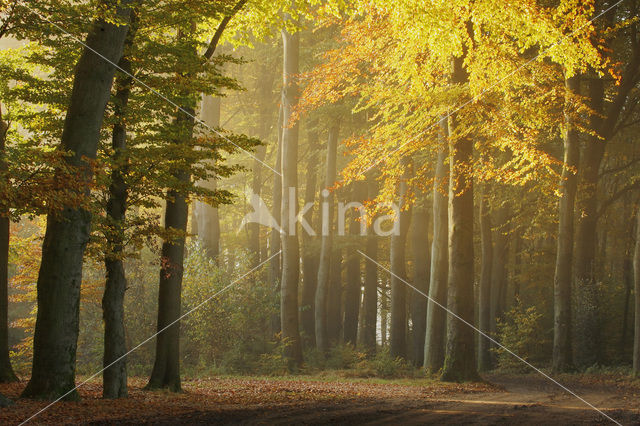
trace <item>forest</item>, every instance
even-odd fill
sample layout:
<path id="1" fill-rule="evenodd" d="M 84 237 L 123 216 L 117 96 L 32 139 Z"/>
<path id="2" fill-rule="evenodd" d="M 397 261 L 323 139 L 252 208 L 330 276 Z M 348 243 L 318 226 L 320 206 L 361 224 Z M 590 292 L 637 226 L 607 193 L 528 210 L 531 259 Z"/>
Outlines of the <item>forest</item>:
<path id="1" fill-rule="evenodd" d="M 640 0 L 0 0 L 0 424 L 255 424 L 634 424 L 640 422 L 640 97 Z"/>

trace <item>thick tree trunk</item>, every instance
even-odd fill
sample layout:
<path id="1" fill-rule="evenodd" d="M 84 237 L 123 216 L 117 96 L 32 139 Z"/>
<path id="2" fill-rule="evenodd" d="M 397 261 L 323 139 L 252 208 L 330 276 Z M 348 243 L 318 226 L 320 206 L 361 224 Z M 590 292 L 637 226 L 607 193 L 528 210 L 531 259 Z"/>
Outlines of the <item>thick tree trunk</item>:
<path id="1" fill-rule="evenodd" d="M 303 273 L 303 285 L 301 299 L 301 311 L 300 315 L 301 327 L 303 333 L 305 345 L 315 346 L 315 297 L 317 285 L 319 258 L 319 252 L 317 246 L 317 238 L 308 234 L 307 232 L 303 232 L 303 257 L 302 261 Z M 305 205 L 315 202 L 317 191 L 317 170 L 319 147 L 319 137 L 317 129 L 318 124 L 317 120 L 310 123 L 311 129 L 308 135 L 309 149 L 309 153 L 307 165 L 307 173 L 305 193 Z M 314 225 L 314 209 L 313 207 L 304 214 L 304 220 L 312 226 Z"/>
<path id="2" fill-rule="evenodd" d="M 124 318 L 124 300 L 127 284 L 124 265 L 124 229 L 127 207 L 128 187 L 125 181 L 128 166 L 126 116 L 133 78 L 128 75 L 120 74 L 116 80 L 116 93 L 114 103 L 114 114 L 116 121 L 112 132 L 113 166 L 106 213 L 113 230 L 107 235 L 107 253 L 105 257 L 106 281 L 102 302 L 104 326 L 103 383 L 103 398 L 119 398 L 127 396 L 127 375 L 126 358 L 118 359 L 125 355 L 126 349 Z M 122 69 L 131 74 L 131 62 L 124 56 L 119 64 Z M 132 26 L 125 45 L 130 46 L 135 33 L 135 25 Z"/>
<path id="3" fill-rule="evenodd" d="M 210 258 L 214 259 L 218 259 L 220 252 L 220 236 L 221 232 L 219 214 L 218 208 L 201 201 L 195 201 L 194 214 L 197 224 L 196 226 L 198 238 Z M 220 127 L 221 105 L 221 100 L 219 97 L 203 96 L 200 115 L 203 122 L 210 127 L 215 128 Z M 198 182 L 198 185 L 209 190 L 215 191 L 217 187 L 217 180 L 214 178 L 205 182 Z"/>
<path id="4" fill-rule="evenodd" d="M 573 254 L 574 222 L 574 214 L 575 198 L 577 187 L 577 178 L 576 171 L 568 168 L 578 169 L 579 159 L 579 133 L 575 125 L 570 108 L 570 96 L 579 94 L 580 88 L 580 77 L 576 76 L 565 80 L 567 95 L 565 116 L 564 161 L 567 167 L 563 167 L 562 178 L 560 183 L 559 220 L 554 285 L 554 339 L 552 365 L 552 369 L 557 372 L 566 371 L 571 367 L 571 297 Z"/>
<path id="5" fill-rule="evenodd" d="M 640 377 L 640 212 L 637 213 L 636 232 L 636 238 L 633 259 L 635 290 L 634 298 L 635 304 L 634 338 L 633 361 L 633 377 Z"/>
<path id="6" fill-rule="evenodd" d="M 315 299 L 315 327 L 316 347 L 323 352 L 327 351 L 329 347 L 327 324 L 328 301 L 333 237 L 333 221 L 335 198 L 335 194 L 329 191 L 335 182 L 337 175 L 337 148 L 339 133 L 339 125 L 334 125 L 329 130 L 327 145 L 326 170 L 324 188 L 321 199 L 321 232 L 322 238 Z"/>
<path id="7" fill-rule="evenodd" d="M 429 234 L 430 216 L 425 194 L 420 192 L 416 204 L 413 208 L 413 216 L 411 222 L 412 229 L 411 231 L 414 268 L 413 285 L 419 290 L 425 294 L 429 293 L 430 252 L 429 247 Z M 412 333 L 413 338 L 412 340 L 413 352 L 411 357 L 413 362 L 417 367 L 421 367 L 424 361 L 425 347 L 427 304 L 427 299 L 422 295 L 410 290 L 411 298 L 411 317 L 413 326 Z"/>
<path id="8" fill-rule="evenodd" d="M 491 277 L 493 252 L 490 214 L 489 213 L 489 203 L 487 187 L 485 184 L 482 194 L 479 217 L 480 217 L 481 251 L 482 256 L 479 289 L 479 305 L 478 309 L 479 329 L 486 334 L 491 334 Z M 492 366 L 490 348 L 492 343 L 485 337 L 478 334 L 478 370 L 483 371 L 490 370 Z"/>
<path id="9" fill-rule="evenodd" d="M 392 234 L 390 248 L 391 290 L 390 353 L 392 357 L 406 357 L 407 345 L 407 286 L 404 281 L 407 279 L 406 268 L 406 244 L 408 232 L 411 220 L 411 214 L 410 210 L 405 210 L 407 202 L 407 184 L 404 180 L 400 183 L 399 190 L 399 199 L 400 215 L 395 219 L 400 222 L 394 225 L 398 227 L 399 232 Z"/>
<path id="10" fill-rule="evenodd" d="M 362 333 L 359 337 L 361 344 L 369 354 L 375 353 L 376 348 L 378 285 L 378 265 L 368 260 L 365 264 L 364 293 L 362 321 Z M 373 235 L 370 229 L 366 238 L 365 255 L 371 259 L 377 260 L 378 252 L 378 243 L 377 236 Z M 368 183 L 368 198 L 373 199 L 377 193 L 377 186 L 374 178 L 370 175 Z"/>
<path id="11" fill-rule="evenodd" d="M 282 32 L 284 52 L 283 118 L 284 128 L 282 143 L 282 242 L 281 318 L 281 330 L 283 339 L 287 342 L 285 353 L 292 367 L 302 365 L 302 351 L 299 331 L 298 308 L 298 291 L 300 264 L 300 258 L 297 230 L 297 215 L 298 211 L 297 200 L 297 170 L 299 127 L 297 123 L 291 125 L 290 120 L 298 102 L 299 92 L 296 76 L 299 72 L 299 56 L 300 34 L 289 34 L 286 30 Z"/>
<path id="12" fill-rule="evenodd" d="M 344 300 L 344 309 L 343 338 L 344 343 L 355 345 L 357 343 L 358 321 L 362 292 L 361 265 L 362 257 L 357 251 L 357 246 L 359 248 L 361 224 L 359 220 L 360 216 L 360 211 L 355 209 L 351 209 L 350 214 L 349 233 L 351 241 L 349 242 L 351 249 L 347 250 L 346 261 L 346 280 Z M 353 196 L 351 201 L 358 202 L 363 202 L 366 197 L 367 191 L 367 186 L 366 182 L 358 181 L 353 184 L 352 193 Z"/>
<path id="13" fill-rule="evenodd" d="M 449 239 L 449 270 L 448 309 L 459 317 L 471 324 L 474 324 L 474 256 L 473 233 L 474 212 L 473 205 L 473 178 L 470 172 L 473 159 L 473 141 L 467 137 L 456 136 L 457 140 L 450 141 Z M 474 330 L 452 315 L 448 315 L 447 324 L 447 338 L 442 380 L 449 381 L 465 381 L 478 379 L 475 347 Z M 464 56 L 453 60 L 452 80 L 454 84 L 468 84 L 468 75 L 464 67 Z M 449 119 L 450 134 L 455 135 L 458 123 L 455 115 L 451 115 Z"/>
<path id="14" fill-rule="evenodd" d="M 9 330 L 8 319 L 8 273 L 9 253 L 10 231 L 10 216 L 9 205 L 4 203 L 0 208 L 0 383 L 4 383 L 13 382 L 18 380 L 12 368 L 9 355 L 9 351 L 8 334 Z M 0 110 L 0 178 L 5 180 L 4 184 L 8 187 L 9 183 L 8 176 L 6 175 L 8 167 L 6 159 L 6 133 L 8 129 L 7 123 L 3 120 L 1 109 Z"/>
<path id="15" fill-rule="evenodd" d="M 433 373 L 440 371 L 444 363 L 444 339 L 446 327 L 446 311 L 442 308 L 447 305 L 448 263 L 448 195 L 443 191 L 444 182 L 448 180 L 449 168 L 447 162 L 448 151 L 443 147 L 438 153 L 433 193 L 433 239 L 431 253 L 429 300 L 427 306 L 427 318 L 425 342 L 425 353 L 424 368 Z M 448 135 L 447 123 L 444 119 L 441 124 L 442 142 L 444 144 Z M 434 301 L 441 305 L 440 307 Z"/>
<path id="16" fill-rule="evenodd" d="M 31 378 L 23 393 L 24 397 L 43 399 L 54 399 L 62 396 L 66 399 L 77 399 L 77 392 L 72 390 L 75 386 L 75 366 L 79 321 L 79 307 L 84 251 L 89 238 L 91 219 L 89 212 L 76 206 L 66 206 L 61 212 L 49 215 L 42 253 L 42 259 L 37 286 L 37 299 L 38 309 L 34 339 L 34 352 Z M 98 52 L 112 63 L 118 63 L 122 54 L 128 26 L 117 26 L 98 19 L 89 33 L 84 50 L 75 69 L 74 82 L 61 140 L 62 149 L 73 154 L 66 159 L 68 165 L 81 168 L 84 190 L 88 196 L 93 171 L 83 158 L 92 159 L 96 157 L 105 108 L 109 98 L 115 72 L 115 67 L 93 52 Z M 129 18 L 128 1 L 122 1 L 117 13 L 126 22 Z M 101 5 L 111 9 L 111 2 L 102 1 Z"/>

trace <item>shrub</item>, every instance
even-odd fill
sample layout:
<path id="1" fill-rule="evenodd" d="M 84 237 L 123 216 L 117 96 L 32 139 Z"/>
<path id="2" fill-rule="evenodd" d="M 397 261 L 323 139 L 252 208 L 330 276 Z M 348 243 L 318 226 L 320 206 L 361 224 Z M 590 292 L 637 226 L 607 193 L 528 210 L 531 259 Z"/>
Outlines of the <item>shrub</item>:
<path id="1" fill-rule="evenodd" d="M 497 327 L 498 335 L 498 339 L 502 345 L 523 359 L 529 362 L 535 362 L 539 360 L 544 356 L 542 353 L 544 346 L 544 334 L 542 326 L 542 314 L 538 313 L 535 306 L 525 307 L 519 300 L 510 310 L 505 313 L 504 319 L 498 321 Z M 508 371 L 521 372 L 525 372 L 529 370 L 527 366 L 502 347 L 491 349 L 497 354 L 498 368 Z"/>

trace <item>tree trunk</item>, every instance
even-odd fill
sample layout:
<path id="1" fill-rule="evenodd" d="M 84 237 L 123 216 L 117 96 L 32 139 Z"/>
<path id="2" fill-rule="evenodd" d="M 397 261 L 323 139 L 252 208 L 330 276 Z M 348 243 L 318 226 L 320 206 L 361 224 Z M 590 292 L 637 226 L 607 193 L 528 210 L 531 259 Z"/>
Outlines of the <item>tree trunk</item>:
<path id="1" fill-rule="evenodd" d="M 640 212 L 637 213 L 636 232 L 636 238 L 633 259 L 635 290 L 634 298 L 635 304 L 634 348 L 633 353 L 633 377 L 640 377 Z"/>
<path id="2" fill-rule="evenodd" d="M 272 208 L 272 216 L 277 222 L 279 227 L 282 223 L 281 217 L 282 191 L 282 176 L 274 173 L 273 178 L 274 180 L 272 194 L 273 203 Z M 274 293 L 279 295 L 280 291 L 280 282 L 282 275 L 282 255 L 273 257 L 269 266 L 269 282 L 272 286 Z M 282 106 L 281 104 L 278 120 L 278 137 L 275 169 L 281 172 L 282 166 L 282 141 L 283 129 Z M 270 232 L 270 239 L 269 244 L 271 257 L 281 251 L 281 236 L 278 229 L 273 228 Z M 272 318 L 271 323 L 272 331 L 274 335 L 280 333 L 281 329 L 280 320 L 280 313 L 278 308 Z"/>
<path id="3" fill-rule="evenodd" d="M 492 237 L 493 247 L 491 274 L 490 307 L 490 328 L 493 335 L 497 334 L 497 322 L 502 316 L 505 310 L 505 298 L 507 283 L 507 272 L 506 265 L 508 254 L 508 241 L 507 228 L 508 214 L 507 207 L 503 205 L 496 208 L 494 214 L 492 222 L 494 230 Z"/>
<path id="4" fill-rule="evenodd" d="M 595 263 L 597 240 L 596 236 L 597 226 L 597 211 L 598 207 L 597 190 L 600 165 L 604 156 L 605 148 L 605 142 L 595 135 L 588 137 L 583 147 L 580 165 L 579 186 L 577 201 L 577 225 L 575 237 L 575 282 L 576 296 L 575 347 L 573 353 L 575 366 L 586 367 L 596 364 L 599 360 L 601 354 L 600 349 L 599 299 L 597 283 L 595 277 Z M 590 106 L 595 113 L 591 118 L 591 129 L 601 129 L 602 116 L 604 107 L 604 83 L 600 78 L 590 81 L 589 88 Z"/>
<path id="5" fill-rule="evenodd" d="M 329 347 L 327 324 L 328 320 L 327 315 L 328 303 L 327 303 L 329 291 L 333 233 L 332 225 L 334 212 L 335 195 L 327 189 L 332 187 L 336 180 L 337 174 L 337 149 L 339 129 L 337 124 L 329 129 L 327 145 L 326 170 L 324 188 L 321 200 L 322 236 L 320 256 L 318 270 L 317 287 L 315 297 L 315 327 L 316 347 L 323 352 L 327 351 Z"/>
<path id="6" fill-rule="evenodd" d="M 147 389 L 167 388 L 175 392 L 181 391 L 181 384 L 179 368 L 179 334 L 180 324 L 179 320 L 181 309 L 181 292 L 183 273 L 185 240 L 188 215 L 188 202 L 185 194 L 172 189 L 168 191 L 165 210 L 165 230 L 179 231 L 180 235 L 172 240 L 164 240 L 162 247 L 162 266 L 160 271 L 159 290 L 159 296 L 155 362 Z M 187 143 L 193 135 L 195 107 L 191 106 L 182 107 L 189 115 L 181 111 L 177 112 L 176 124 L 179 128 L 179 137 L 172 143 L 179 144 Z M 177 181 L 187 183 L 190 179 L 190 171 L 182 167 L 172 172 Z"/>
<path id="7" fill-rule="evenodd" d="M 127 140 L 127 110 L 133 79 L 129 75 L 121 74 L 116 78 L 116 93 L 114 101 L 114 116 L 116 120 L 112 133 L 112 161 L 111 184 L 109 188 L 109 197 L 106 209 L 106 215 L 112 228 L 107 236 L 107 252 L 105 256 L 106 281 L 102 302 L 104 326 L 103 383 L 103 397 L 113 399 L 127 396 L 127 378 L 126 349 L 124 318 L 124 300 L 127 283 L 124 266 L 125 222 L 127 208 L 128 188 L 125 179 L 128 167 Z M 132 28 L 127 36 L 126 48 L 130 47 L 136 31 L 135 24 L 135 14 L 132 14 Z M 120 67 L 128 73 L 132 74 L 131 63 L 125 55 L 120 62 Z"/>
<path id="8" fill-rule="evenodd" d="M 339 343 L 342 329 L 342 298 L 343 294 L 342 279 L 343 255 L 343 251 L 339 246 L 332 249 L 329 285 L 327 301 L 327 331 L 329 343 L 334 345 Z"/>
<path id="9" fill-rule="evenodd" d="M 271 116 L 272 93 L 275 74 L 269 70 L 267 64 L 263 64 L 261 68 L 261 77 L 258 82 L 257 93 L 259 101 L 259 115 L 256 133 L 257 137 L 264 143 L 268 137 L 270 132 L 270 124 L 269 120 Z M 256 222 L 247 223 L 248 239 L 248 247 L 251 258 L 251 265 L 253 269 L 261 263 L 260 224 Z M 261 145 L 256 150 L 256 155 L 253 163 L 252 184 L 252 192 L 259 197 L 262 193 L 263 177 L 263 165 L 266 155 L 266 145 Z"/>
<path id="10" fill-rule="evenodd" d="M 420 191 L 416 204 L 413 208 L 413 217 L 411 221 L 412 231 L 411 230 L 414 270 L 413 285 L 419 290 L 425 294 L 429 293 L 430 252 L 429 247 L 429 233 L 430 217 L 425 194 Z M 424 361 L 425 349 L 427 299 L 422 295 L 410 290 L 411 298 L 411 315 L 413 327 L 412 332 L 413 337 L 412 342 L 413 349 L 412 359 L 416 367 L 421 367 Z"/>
<path id="11" fill-rule="evenodd" d="M 305 345 L 315 346 L 315 312 L 314 305 L 317 286 L 319 255 L 317 245 L 317 238 L 308 234 L 307 232 L 303 232 L 303 257 L 302 261 L 303 273 L 303 285 L 301 299 L 301 311 L 300 315 L 302 332 L 303 332 Z M 307 165 L 307 173 L 305 195 L 305 205 L 315 202 L 317 190 L 317 171 L 319 144 L 319 136 L 317 131 L 318 121 L 316 120 L 310 124 L 311 128 L 308 135 L 309 147 L 309 155 Z M 314 218 L 314 206 L 304 214 L 304 220 L 312 226 Z"/>
<path id="12" fill-rule="evenodd" d="M 566 165 L 563 169 L 560 185 L 559 216 L 557 247 L 554 283 L 554 338 L 552 364 L 552 369 L 556 372 L 567 371 L 571 365 L 571 285 L 573 258 L 574 216 L 575 197 L 577 188 L 577 177 L 575 171 L 567 168 L 568 167 L 577 169 L 579 161 L 579 133 L 573 122 L 572 114 L 569 108 L 570 96 L 580 94 L 580 77 L 576 76 L 565 80 L 567 95 L 565 116 L 564 161 Z"/>
<path id="13" fill-rule="evenodd" d="M 302 352 L 299 332 L 298 315 L 298 291 L 300 263 L 298 236 L 296 231 L 297 225 L 297 170 L 299 126 L 290 122 L 298 101 L 299 91 L 296 76 L 299 72 L 299 51 L 300 33 L 289 34 L 285 29 L 282 33 L 284 50 L 283 118 L 284 128 L 282 143 L 282 257 L 281 304 L 281 330 L 283 339 L 287 342 L 285 353 L 292 367 L 302 365 Z"/>
<path id="14" fill-rule="evenodd" d="M 38 308 L 34 338 L 34 351 L 31 378 L 23 393 L 24 397 L 43 399 L 55 399 L 62 396 L 66 399 L 78 399 L 75 388 L 75 366 L 79 321 L 79 307 L 84 251 L 89 238 L 91 219 L 91 213 L 77 206 L 66 206 L 61 212 L 49 215 L 42 253 L 42 259 L 37 286 L 37 300 Z M 65 159 L 70 166 L 77 167 L 82 171 L 83 190 L 88 196 L 93 175 L 93 171 L 83 158 L 95 159 L 106 105 L 109 99 L 116 68 L 104 59 L 117 64 L 121 58 L 128 27 L 124 25 L 117 26 L 98 19 L 88 35 L 85 48 L 75 69 L 74 82 L 61 140 L 61 148 L 73 154 Z M 129 18 L 128 1 L 123 1 L 117 12 L 118 16 L 126 23 Z M 110 2 L 102 1 L 101 5 L 107 8 L 112 7 Z M 93 53 L 98 51 L 102 57 Z"/>
<path id="15" fill-rule="evenodd" d="M 425 353 L 424 368 L 433 373 L 440 371 L 444 363 L 444 340 L 446 325 L 446 311 L 442 308 L 447 305 L 448 263 L 448 195 L 444 192 L 442 187 L 449 174 L 449 168 L 447 162 L 448 151 L 443 146 L 438 153 L 433 193 L 433 239 L 431 253 L 429 300 L 427 306 L 427 320 L 425 342 Z M 448 132 L 446 120 L 442 120 L 441 124 L 442 144 L 446 143 Z M 441 306 L 436 305 L 434 301 L 440 304 Z"/>
<path id="16" fill-rule="evenodd" d="M 411 214 L 410 210 L 405 210 L 407 202 L 408 190 L 406 181 L 404 180 L 400 183 L 399 190 L 399 199 L 400 215 L 396 219 L 400 223 L 393 225 L 398 227 L 399 231 L 391 236 L 390 253 L 391 281 L 391 308 L 390 341 L 390 353 L 392 357 L 406 357 L 407 345 L 406 335 L 407 323 L 407 308 L 406 304 L 407 292 L 407 286 L 404 281 L 407 279 L 406 270 L 406 242 L 411 219 Z M 407 163 L 406 167 L 411 167 Z"/>
<path id="17" fill-rule="evenodd" d="M 362 333 L 359 337 L 362 345 L 369 354 L 374 354 L 376 350 L 377 312 L 378 276 L 378 265 L 368 260 L 365 265 L 364 293 L 362 323 Z M 377 236 L 372 234 L 371 229 L 366 238 L 365 255 L 371 259 L 377 260 L 378 252 L 378 243 Z M 377 186 L 373 176 L 369 176 L 368 185 L 368 198 L 373 199 L 377 193 Z"/>
<path id="18" fill-rule="evenodd" d="M 479 287 L 479 312 L 478 316 L 479 322 L 479 329 L 486 334 L 491 334 L 491 278 L 493 251 L 491 229 L 491 223 L 489 211 L 489 198 L 486 183 L 482 192 L 480 209 L 481 253 L 482 257 L 481 266 L 481 273 Z M 483 371 L 491 370 L 492 365 L 490 348 L 492 343 L 485 337 L 478 334 L 478 370 Z"/>
<path id="19" fill-rule="evenodd" d="M 474 212 L 473 207 L 473 178 L 470 172 L 473 159 L 473 141 L 467 137 L 455 137 L 459 139 L 450 141 L 449 237 L 449 272 L 448 307 L 450 311 L 469 323 L 474 324 L 474 256 L 473 233 Z M 475 347 L 474 330 L 450 314 L 447 321 L 447 338 L 442 380 L 449 381 L 465 381 L 478 379 Z M 457 84 L 468 84 L 468 75 L 464 67 L 464 55 L 453 60 L 452 83 Z M 450 134 L 457 135 L 457 118 L 455 114 L 449 117 Z"/>
<path id="20" fill-rule="evenodd" d="M 360 305 L 362 292 L 361 265 L 362 256 L 357 252 L 357 246 L 359 248 L 361 224 L 359 220 L 360 216 L 360 211 L 355 209 L 350 210 L 351 217 L 349 225 L 350 247 L 346 256 L 346 284 L 345 289 L 343 335 L 344 343 L 356 345 L 357 341 L 358 323 Z M 367 182 L 359 181 L 353 183 L 352 193 L 354 202 L 363 202 L 366 197 L 367 189 Z"/>
<path id="21" fill-rule="evenodd" d="M 212 259 L 218 259 L 220 252 L 220 221 L 218 208 L 201 201 L 195 201 L 194 214 L 197 222 L 196 226 L 199 240 L 203 246 L 208 256 Z M 201 113 L 202 121 L 209 127 L 216 128 L 220 126 L 221 106 L 221 99 L 218 97 L 204 96 L 202 100 L 201 109 Z M 214 178 L 205 182 L 198 182 L 198 186 L 214 191 L 217 189 L 217 180 Z"/>
<path id="22" fill-rule="evenodd" d="M 4 383 L 13 382 L 18 380 L 13 370 L 10 362 L 8 336 L 9 329 L 8 318 L 8 273 L 9 253 L 10 231 L 10 216 L 9 205 L 5 202 L 0 208 L 0 383 Z M 8 129 L 8 125 L 3 119 L 0 105 L 0 173 L 8 191 L 10 182 L 7 175 L 8 167 L 6 156 L 6 134 Z"/>

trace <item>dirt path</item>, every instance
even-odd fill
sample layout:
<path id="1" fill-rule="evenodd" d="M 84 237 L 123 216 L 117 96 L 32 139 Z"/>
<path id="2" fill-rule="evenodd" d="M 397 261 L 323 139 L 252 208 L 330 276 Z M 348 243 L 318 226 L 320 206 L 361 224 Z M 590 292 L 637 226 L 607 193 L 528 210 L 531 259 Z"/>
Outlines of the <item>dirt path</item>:
<path id="1" fill-rule="evenodd" d="M 325 381 L 319 378 L 300 377 L 280 379 L 236 378 L 214 378 L 185 381 L 183 394 L 143 391 L 145 379 L 132 378 L 128 399 L 114 401 L 100 399 L 100 383 L 91 383 L 81 389 L 82 402 L 59 402 L 33 419 L 32 424 L 86 424 L 107 425 L 124 424 L 193 425 L 216 424 L 366 424 L 370 425 L 467 424 L 485 425 L 504 424 L 566 425 L 611 424 L 605 417 L 540 376 L 531 375 L 519 376 L 494 375 L 485 377 L 489 384 L 446 384 L 425 380 L 397 383 L 344 380 Z M 640 383 L 619 377 L 593 376 L 584 377 L 568 376 L 559 379 L 566 386 L 622 424 L 640 424 Z M 25 383 L 0 385 L 0 391 L 18 401 L 11 407 L 0 410 L 0 424 L 18 424 L 48 404 L 41 402 L 17 399 Z"/>
<path id="2" fill-rule="evenodd" d="M 263 407 L 224 410 L 216 413 L 199 412 L 177 417 L 172 416 L 153 421 L 158 424 L 324 424 L 411 425 L 434 424 L 473 425 L 516 424 L 557 425 L 614 424 L 602 415 L 579 400 L 543 378 L 532 376 L 489 376 L 487 380 L 503 389 L 493 392 L 465 393 L 437 398 L 398 398 L 390 397 L 330 402 L 325 401 L 291 405 L 285 404 Z M 640 407 L 634 389 L 622 389 L 610 384 L 585 384 L 578 382 L 568 385 L 573 391 L 623 425 L 640 424 Z"/>

